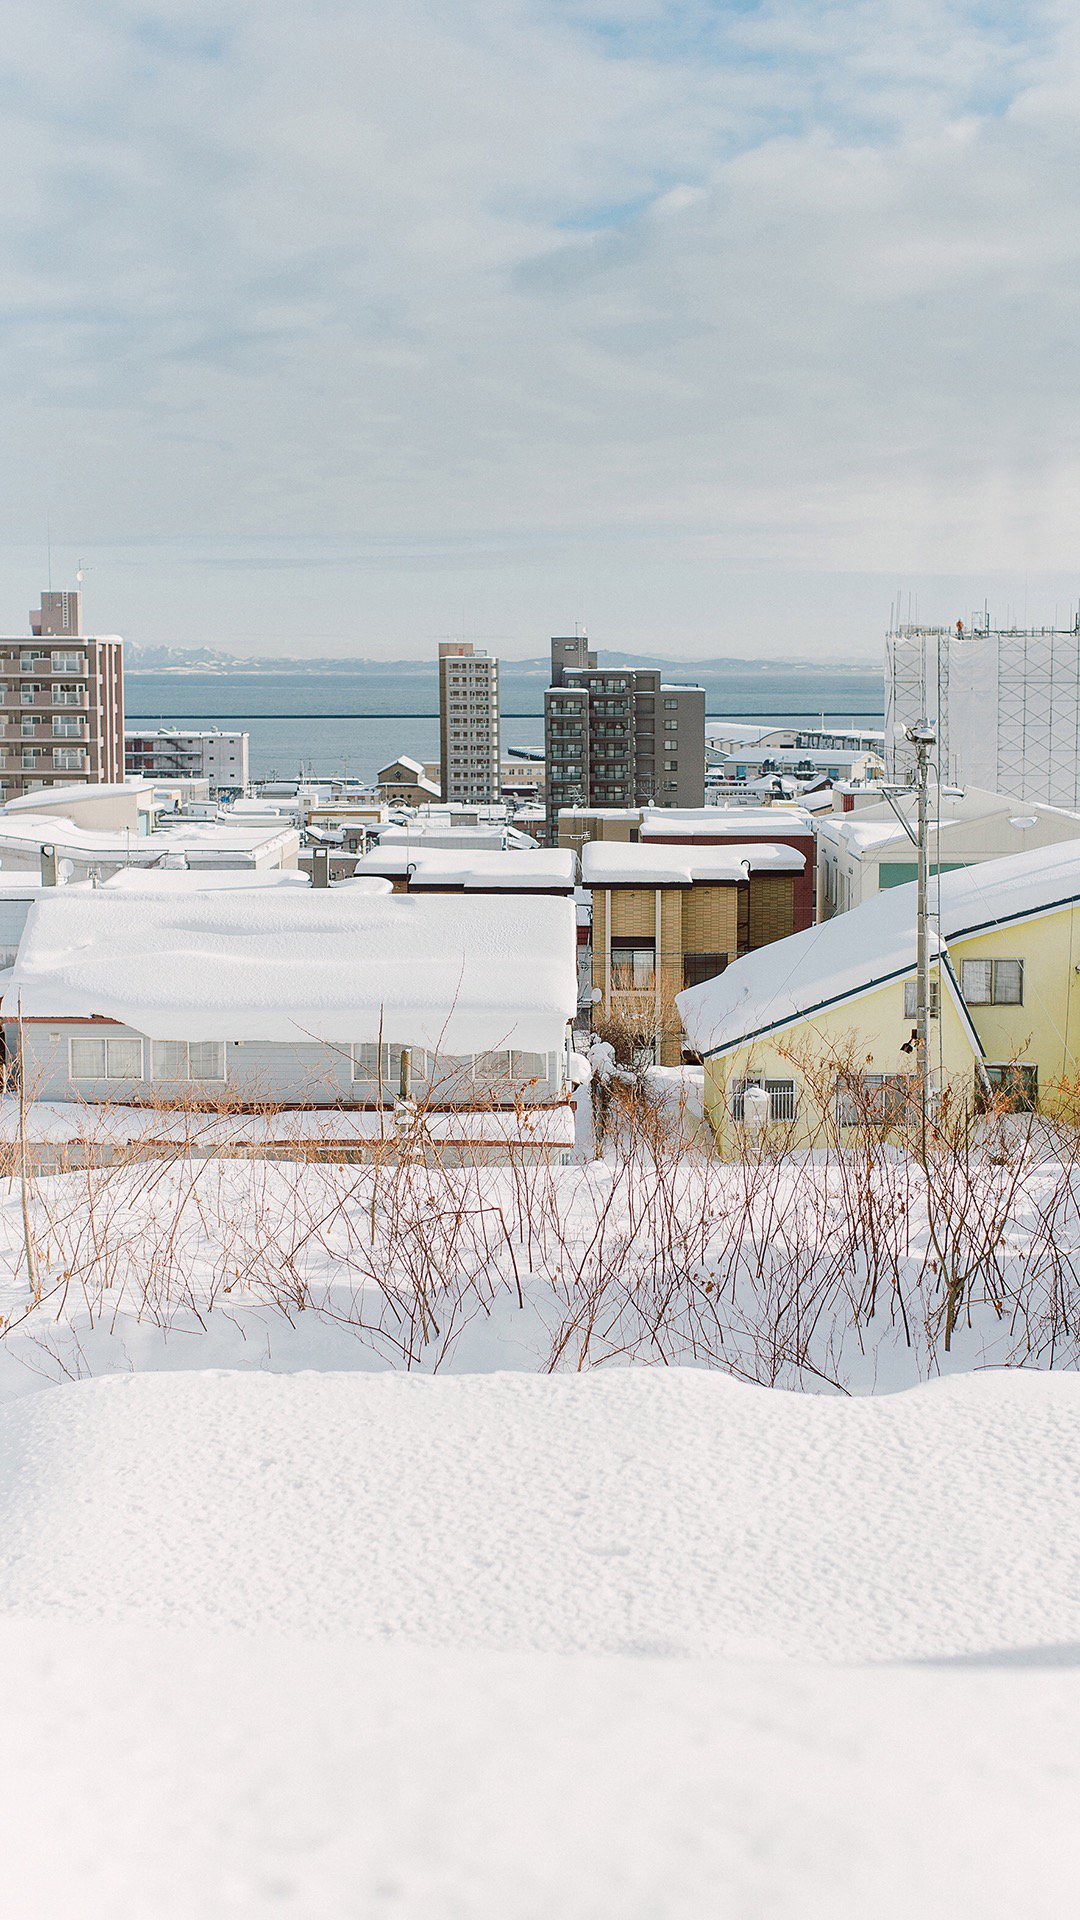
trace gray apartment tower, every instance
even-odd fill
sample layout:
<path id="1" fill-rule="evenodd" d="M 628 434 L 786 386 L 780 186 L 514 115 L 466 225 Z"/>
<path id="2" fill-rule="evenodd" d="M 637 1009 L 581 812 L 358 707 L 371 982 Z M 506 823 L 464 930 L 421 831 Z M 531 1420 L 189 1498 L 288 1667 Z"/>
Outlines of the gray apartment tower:
<path id="1" fill-rule="evenodd" d="M 0 637 L 0 802 L 27 791 L 75 782 L 115 782 L 124 780 L 123 642 L 116 636 L 94 637 L 82 634 L 80 593 L 47 591 L 41 595 L 41 607 L 30 614 L 31 640 Z"/>
<path id="2" fill-rule="evenodd" d="M 558 812 L 563 806 L 628 807 L 645 804 L 690 808 L 704 806 L 705 698 L 703 689 L 664 684 L 659 669 L 600 668 L 584 634 L 551 640 L 551 684 L 545 695 L 545 745 L 548 838 L 557 840 Z"/>
<path id="3" fill-rule="evenodd" d="M 441 785 L 443 800 L 472 804 L 494 804 L 500 800 L 500 749 L 498 661 L 484 653 L 476 652 L 471 642 L 457 641 L 439 644 Z"/>

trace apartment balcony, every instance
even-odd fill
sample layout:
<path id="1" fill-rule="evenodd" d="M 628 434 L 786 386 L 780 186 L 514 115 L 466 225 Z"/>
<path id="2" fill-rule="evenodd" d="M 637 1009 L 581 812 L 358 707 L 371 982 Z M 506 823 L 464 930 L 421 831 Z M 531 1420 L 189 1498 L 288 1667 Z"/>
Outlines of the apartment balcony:
<path id="1" fill-rule="evenodd" d="M 89 755 L 83 752 L 71 753 L 65 763 L 56 763 L 51 752 L 32 757 L 8 751 L 0 751 L 0 774 L 16 774 L 28 779 L 39 779 L 82 775 L 89 770 Z"/>
<path id="2" fill-rule="evenodd" d="M 0 662 L 0 679 L 7 677 L 31 677 L 38 680 L 59 676 L 82 676 L 88 672 L 87 652 L 77 650 L 69 652 L 58 650 L 54 655 L 47 654 L 41 658 L 25 654 L 13 660 Z"/>

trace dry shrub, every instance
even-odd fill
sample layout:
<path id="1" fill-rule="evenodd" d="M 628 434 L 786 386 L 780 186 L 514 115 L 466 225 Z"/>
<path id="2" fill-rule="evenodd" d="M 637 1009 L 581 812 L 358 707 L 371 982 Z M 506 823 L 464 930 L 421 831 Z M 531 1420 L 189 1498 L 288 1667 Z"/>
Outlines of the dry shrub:
<path id="1" fill-rule="evenodd" d="M 25 1248 L 9 1235 L 9 1280 L 33 1270 L 5 1336 L 55 1321 L 91 1328 L 129 1316 L 163 1330 L 206 1327 L 212 1314 L 241 1315 L 253 1303 L 285 1322 L 312 1313 L 355 1337 L 384 1365 L 439 1371 L 483 1324 L 519 1345 L 526 1327 L 539 1366 L 570 1368 L 625 1362 L 704 1365 L 767 1384 L 849 1386 L 873 1382 L 876 1355 L 890 1352 L 908 1379 L 930 1376 L 953 1348 L 976 1363 L 988 1340 L 994 1360 L 1043 1366 L 1076 1365 L 1080 1247 L 1080 1089 L 1061 1089 L 1061 1118 L 980 1113 L 958 1087 L 938 1104 L 922 1159 L 907 1116 L 841 1138 L 835 1120 L 837 1078 L 856 1066 L 846 1051 L 798 1065 L 822 1119 L 813 1150 L 796 1149 L 794 1127 L 770 1127 L 729 1165 L 699 1148 L 686 1118 L 632 1077 L 614 1083 L 604 1158 L 584 1166 L 537 1164 L 517 1143 L 469 1166 L 431 1136 L 422 1106 L 386 1119 L 359 1161 L 330 1157 L 320 1140 L 297 1144 L 284 1164 L 250 1141 L 253 1120 L 273 1137 L 275 1114 L 171 1102 L 151 1123 L 161 1145 L 116 1141 L 116 1109 L 86 1110 L 87 1136 L 112 1154 L 110 1164 L 46 1176 L 27 1170 Z"/>

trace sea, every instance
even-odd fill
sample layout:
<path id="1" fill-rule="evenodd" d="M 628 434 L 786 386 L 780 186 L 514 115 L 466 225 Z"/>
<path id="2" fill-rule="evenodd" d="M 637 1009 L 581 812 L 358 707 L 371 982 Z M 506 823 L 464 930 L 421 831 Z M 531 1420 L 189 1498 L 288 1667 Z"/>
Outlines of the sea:
<path id="1" fill-rule="evenodd" d="M 370 783 L 380 767 L 404 752 L 425 763 L 439 759 L 438 673 L 425 662 L 333 669 L 165 671 L 127 670 L 125 677 L 127 726 L 171 725 L 244 729 L 250 734 L 250 769 L 253 780 L 340 777 Z M 741 720 L 881 726 L 883 706 L 883 676 L 865 667 L 817 666 L 808 663 L 662 662 L 667 680 L 705 686 L 708 716 Z M 543 691 L 549 677 L 544 662 L 502 661 L 499 674 L 503 748 L 543 749 Z M 620 664 L 612 657 L 601 656 L 601 666 Z"/>

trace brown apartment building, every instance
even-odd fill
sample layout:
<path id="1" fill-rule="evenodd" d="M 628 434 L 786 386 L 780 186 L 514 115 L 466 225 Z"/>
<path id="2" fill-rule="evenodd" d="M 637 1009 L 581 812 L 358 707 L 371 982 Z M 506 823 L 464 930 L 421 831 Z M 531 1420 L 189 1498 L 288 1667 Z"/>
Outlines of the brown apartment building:
<path id="1" fill-rule="evenodd" d="M 763 846 L 786 847 L 803 856 L 793 884 L 793 923 L 789 931 L 801 931 L 814 923 L 816 842 L 812 817 L 800 808 L 777 805 L 769 807 L 710 806 L 693 809 L 616 808 L 612 809 L 565 808 L 559 813 L 558 844 L 581 856 L 587 842 L 658 845 L 674 848 L 723 848 L 750 842 Z"/>
<path id="2" fill-rule="evenodd" d="M 0 803 L 30 790 L 75 783 L 113 783 L 125 778 L 123 666 L 123 641 L 116 636 L 98 637 L 83 635 L 79 592 L 43 592 L 39 609 L 30 613 L 31 638 L 0 638 Z"/>
<path id="3" fill-rule="evenodd" d="M 796 926 L 796 897 L 806 867 L 806 855 L 792 847 L 753 840 L 708 846 L 593 840 L 581 852 L 582 880 L 592 895 L 592 978 L 596 999 L 594 1022 L 628 1052 L 652 1052 L 660 1065 L 678 1064 L 682 1050 L 682 1027 L 674 1002 L 676 994 L 722 972 L 731 961 L 790 934 Z"/>

